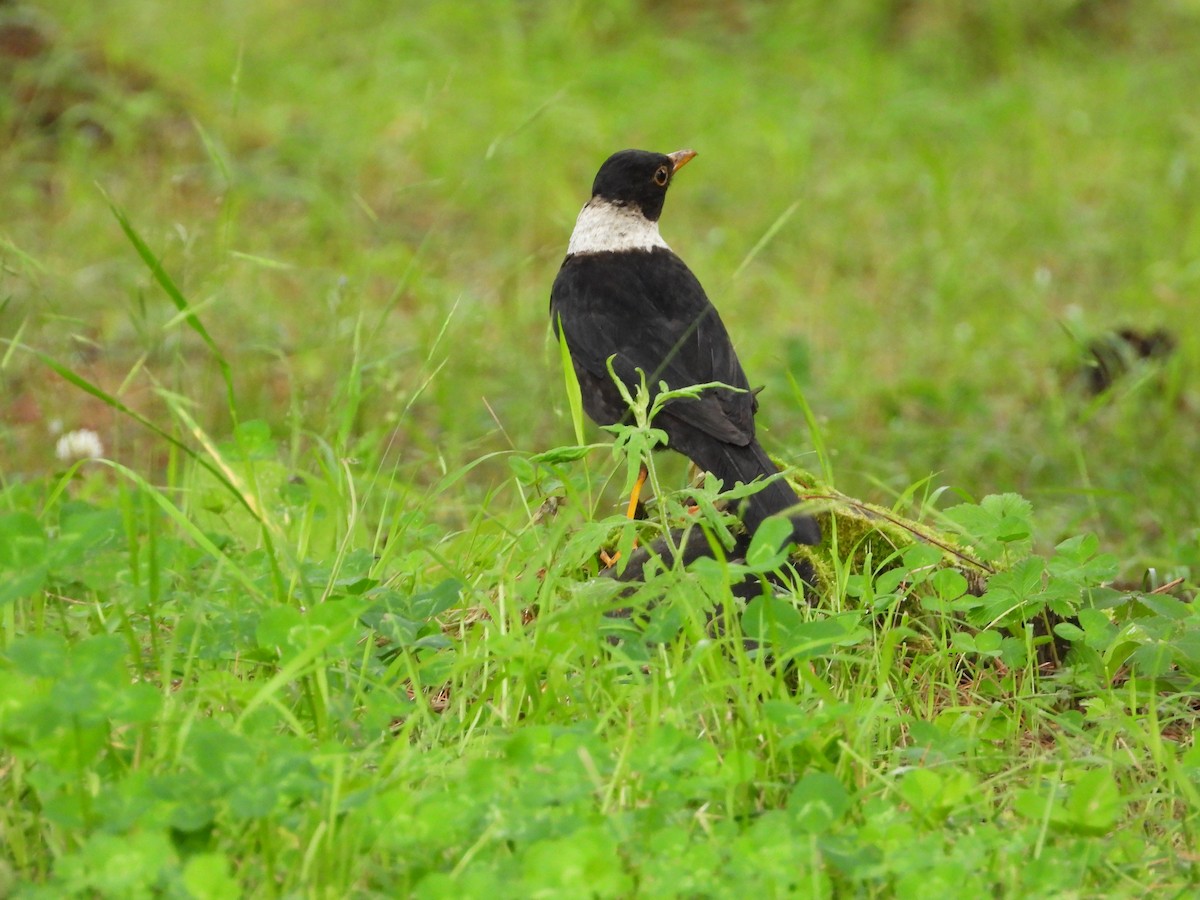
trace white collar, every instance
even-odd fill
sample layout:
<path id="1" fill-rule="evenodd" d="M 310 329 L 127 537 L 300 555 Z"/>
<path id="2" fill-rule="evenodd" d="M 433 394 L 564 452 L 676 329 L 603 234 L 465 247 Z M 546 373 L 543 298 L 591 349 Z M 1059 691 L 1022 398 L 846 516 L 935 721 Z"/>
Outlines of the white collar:
<path id="1" fill-rule="evenodd" d="M 599 198 L 594 198 L 583 207 L 579 215 L 567 249 L 567 255 L 576 255 L 633 250 L 670 249 L 659 233 L 658 223 L 648 220 L 636 206 L 615 204 Z"/>

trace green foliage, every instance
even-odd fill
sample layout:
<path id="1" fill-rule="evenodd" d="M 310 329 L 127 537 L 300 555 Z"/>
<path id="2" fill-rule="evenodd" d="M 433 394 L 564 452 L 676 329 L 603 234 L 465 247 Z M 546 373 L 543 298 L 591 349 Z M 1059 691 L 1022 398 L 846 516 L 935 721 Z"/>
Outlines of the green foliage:
<path id="1" fill-rule="evenodd" d="M 967 536 L 982 558 L 989 561 L 1003 562 L 1009 559 L 1011 554 L 1026 554 L 1032 545 L 1031 505 L 1022 497 L 1011 494 L 987 497 L 978 505 L 964 504 L 945 510 L 945 517 Z"/>
<path id="2" fill-rule="evenodd" d="M 39 590 L 45 582 L 48 568 L 46 537 L 36 518 L 31 514 L 24 511 L 0 515 L 0 584 L 0 603 L 8 603 Z"/>
<path id="3" fill-rule="evenodd" d="M 437 896 L 504 883 L 516 894 L 568 891 L 585 882 L 599 896 L 699 891 L 716 879 L 767 892 L 906 891 L 919 884 L 972 884 L 985 891 L 1063 889 L 1071 878 L 1101 885 L 1111 867 L 1172 877 L 1144 848 L 1111 835 L 1153 826 L 1142 811 L 1155 790 L 1193 798 L 1185 755 L 1148 728 L 1132 749 L 1166 768 L 1158 783 L 1127 755 L 1098 765 L 1114 728 L 1151 702 L 1156 722 L 1175 719 L 1191 707 L 1200 631 L 1190 606 L 1168 596 L 1113 589 L 1114 562 L 1090 535 L 1067 540 L 1046 557 L 1030 549 L 1037 530 L 1031 505 L 1011 496 L 955 507 L 953 521 L 977 523 L 972 539 L 1006 560 L 977 597 L 937 545 L 915 540 L 865 572 L 847 568 L 843 590 L 810 605 L 799 593 L 767 591 L 739 604 L 730 586 L 781 564 L 771 533 L 752 543 L 744 565 L 713 559 L 651 575 L 645 587 L 619 598 L 581 562 L 623 518 L 593 523 L 567 511 L 498 537 L 477 525 L 470 540 L 491 547 L 490 560 L 451 578 L 394 550 L 384 559 L 361 548 L 339 551 L 352 526 L 343 525 L 326 556 L 297 559 L 282 572 L 294 602 L 247 604 L 222 569 L 226 558 L 249 580 L 274 578 L 267 556 L 230 530 L 207 538 L 221 556 L 205 555 L 133 482 L 107 507 L 59 495 L 37 515 L 11 513 L 6 520 L 24 541 L 5 560 L 15 586 L 0 667 L 0 739 L 12 775 L 6 788 L 10 866 L 50 892 L 133 895 L 178 891 L 202 897 L 271 880 Z M 590 461 L 585 448 L 543 452 L 529 469 L 551 468 L 561 491 Z M 219 456 L 269 463 L 278 445 L 253 425 Z M 1034 675 L 1031 661 L 1055 636 L 1069 647 L 1049 679 Z M 615 631 L 600 624 L 618 602 L 638 626 Z M 1056 735 L 1063 749 L 1032 750 L 1038 735 Z M 308 843 L 304 863 L 292 862 L 295 842 Z M 864 558 L 849 546 L 841 565 Z M 963 672 L 978 686 L 961 695 Z"/>
<path id="4" fill-rule="evenodd" d="M 1198 140 L 1191 108 L 1200 25 L 1192 5 L 1111 2 L 445 5 L 382 12 L 378 3 L 198 5 L 184 22 L 171 4 L 50 2 L 33 11 L 4 4 L 0 24 L 49 20 L 47 52 L 0 57 L 0 378 L 0 894 L 26 897 L 435 896 L 1101 896 L 1194 894 L 1200 753 L 1192 746 L 1200 662 L 1194 394 Z M 786 522 L 765 524 L 741 560 L 728 558 L 738 526 L 721 508 L 753 488 L 690 483 L 652 422 L 667 397 L 630 397 L 634 418 L 592 444 L 560 345 L 547 337 L 546 296 L 583 190 L 603 155 L 622 145 L 699 148 L 703 162 L 674 192 L 662 228 L 712 293 L 761 395 L 763 441 L 826 482 L 792 470 L 826 534 L 825 545 L 789 561 L 777 548 Z M 1089 340 L 1130 322 L 1165 328 L 1179 341 L 1173 356 L 1137 362 L 1099 397 L 1078 393 Z M 713 554 L 688 566 L 653 561 L 637 583 L 603 576 L 596 555 L 700 531 Z M 46 442 L 59 428 L 101 431 L 102 460 L 56 460 Z M 616 504 L 644 461 L 650 466 L 650 518 L 631 523 Z M 812 563 L 816 587 L 806 593 L 786 567 Z M 784 567 L 783 587 L 753 580 Z"/>

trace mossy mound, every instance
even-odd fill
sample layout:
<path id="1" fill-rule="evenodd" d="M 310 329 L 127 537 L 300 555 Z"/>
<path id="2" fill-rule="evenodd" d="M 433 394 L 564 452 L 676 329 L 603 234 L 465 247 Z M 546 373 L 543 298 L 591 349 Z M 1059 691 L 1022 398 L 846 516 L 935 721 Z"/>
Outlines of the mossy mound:
<path id="1" fill-rule="evenodd" d="M 971 594 L 983 593 L 988 578 L 997 571 L 994 566 L 978 558 L 956 535 L 903 516 L 892 510 L 851 497 L 808 479 L 806 483 L 792 482 L 799 495 L 809 505 L 822 530 L 822 542 L 818 546 L 797 548 L 793 556 L 811 565 L 818 596 L 827 596 L 836 586 L 835 559 L 853 573 L 874 576 L 907 563 L 906 548 L 922 545 L 935 549 L 939 555 L 931 567 L 955 569 L 966 578 Z"/>

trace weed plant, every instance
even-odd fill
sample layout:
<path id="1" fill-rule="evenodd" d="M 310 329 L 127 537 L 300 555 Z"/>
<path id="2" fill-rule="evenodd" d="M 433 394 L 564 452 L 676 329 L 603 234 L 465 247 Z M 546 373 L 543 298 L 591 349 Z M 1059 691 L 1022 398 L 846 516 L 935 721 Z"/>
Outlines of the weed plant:
<path id="1" fill-rule="evenodd" d="M 1192 99 L 1200 74 L 1200 11 L 1192 1 L 986 4 L 968 2 L 464 4 L 204 4 L 183 14 L 170 4 L 48 2 L 0 8 L 0 502 L 0 897 L 213 897 L 1187 896 L 1194 892 L 1200 751 L 1194 745 L 1200 627 L 1192 602 L 1200 558 L 1195 312 L 1200 281 L 1200 130 Z M 764 534 L 744 555 L 659 567 L 635 584 L 603 576 L 596 555 L 700 528 L 722 549 L 737 525 L 717 509 L 725 486 L 690 484 L 682 461 L 657 453 L 650 411 L 609 435 L 582 422 L 546 319 L 549 287 L 595 168 L 622 146 L 701 151 L 671 194 L 662 228 L 719 306 L 761 397 L 763 440 L 804 484 L 826 532 L 817 591 L 797 583 L 735 599 L 733 587 L 782 564 Z M 1090 394 L 1090 343 L 1124 327 L 1168 330 L 1174 351 L 1142 361 Z M 640 460 L 652 462 L 655 502 L 646 521 L 627 521 L 617 499 Z M 936 538 L 935 544 L 861 526 L 853 509 Z M 975 568 L 946 563 L 950 545 Z"/>

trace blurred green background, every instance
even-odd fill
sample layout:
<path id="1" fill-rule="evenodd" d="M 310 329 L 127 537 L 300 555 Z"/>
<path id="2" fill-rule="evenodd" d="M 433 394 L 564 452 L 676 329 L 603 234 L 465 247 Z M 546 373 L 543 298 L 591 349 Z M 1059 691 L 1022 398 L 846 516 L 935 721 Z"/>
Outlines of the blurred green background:
<path id="1" fill-rule="evenodd" d="M 899 0 L 777 3 L 655 2 L 530 3 L 222 2 L 65 2 L 1 3 L 0 306 L 0 446 L 5 480 L 32 478 L 52 467 L 56 430 L 93 427 L 116 458 L 151 474 L 165 463 L 161 440 L 55 376 L 26 349 L 35 347 L 172 429 L 163 391 L 186 399 L 199 424 L 220 437 L 238 420 L 265 418 L 299 466 L 318 445 L 416 486 L 499 449 L 534 452 L 573 441 L 557 356 L 547 325 L 548 291 L 596 167 L 614 149 L 699 150 L 667 202 L 662 232 L 700 278 L 725 318 L 753 384 L 766 384 L 760 418 L 769 450 L 802 466 L 817 467 L 799 395 L 815 410 L 839 489 L 887 503 L 948 488 L 947 499 L 1016 490 L 1034 499 L 1048 541 L 1089 529 L 1122 554 L 1127 575 L 1199 565 L 1195 463 L 1200 444 L 1194 379 L 1200 274 L 1200 1 L 1062 0 L 1023 3 Z M 1093 343 L 1124 327 L 1167 330 L 1174 352 L 1131 367 L 1099 397 L 1084 390 Z M 475 467 L 436 511 L 447 524 L 517 508 L 502 458 Z M 215 358 L 160 290 L 112 214 L 110 200 L 161 260 L 234 370 L 235 402 L 228 404 Z"/>

